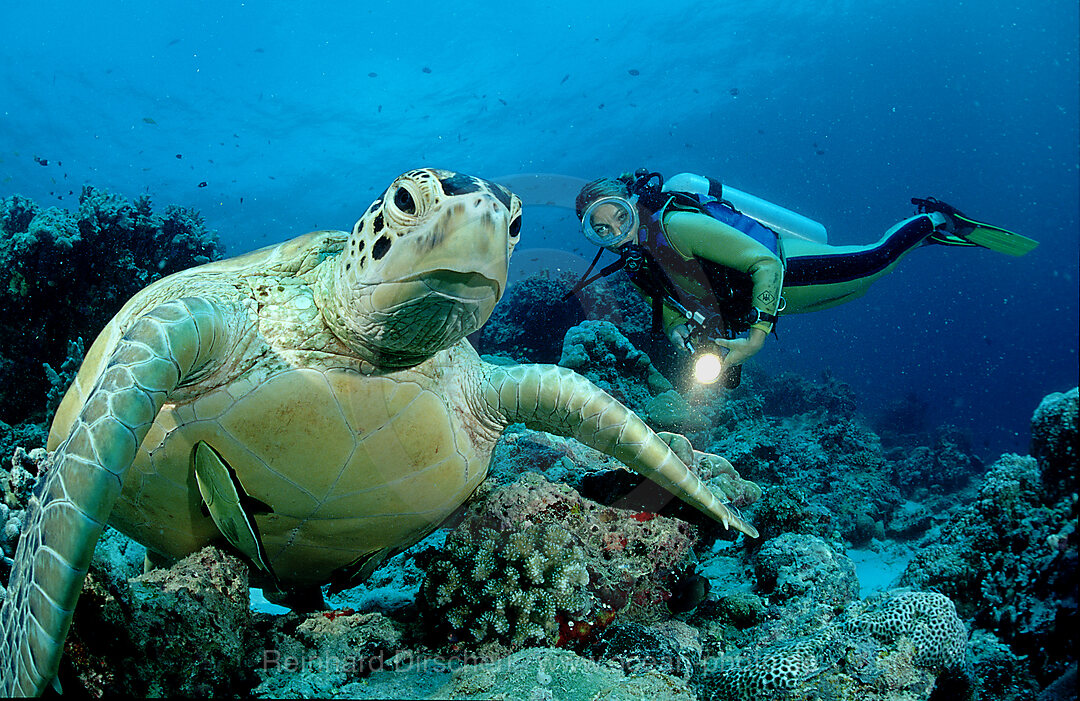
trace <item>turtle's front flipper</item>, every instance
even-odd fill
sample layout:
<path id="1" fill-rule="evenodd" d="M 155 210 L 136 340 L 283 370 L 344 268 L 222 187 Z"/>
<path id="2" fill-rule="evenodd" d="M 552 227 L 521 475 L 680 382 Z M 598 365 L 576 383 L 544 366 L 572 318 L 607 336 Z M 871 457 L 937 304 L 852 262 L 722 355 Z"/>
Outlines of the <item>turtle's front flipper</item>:
<path id="1" fill-rule="evenodd" d="M 613 397 L 585 378 L 568 369 L 553 365 L 492 366 L 483 387 L 483 399 L 496 413 L 510 423 L 521 422 L 530 428 L 570 437 L 616 458 L 635 471 L 663 486 L 681 499 L 728 527 L 732 527 L 752 537 L 758 537 L 757 531 L 724 505 L 712 492 L 642 420 Z"/>
<path id="2" fill-rule="evenodd" d="M 220 311 L 212 302 L 199 298 L 186 298 L 160 305 L 136 321 L 119 342 L 66 439 L 54 454 L 54 464 L 32 496 L 0 617 L 0 696 L 39 695 L 55 676 L 74 608 L 98 539 L 122 487 L 123 479 L 160 408 L 174 388 L 223 354 L 227 327 Z"/>

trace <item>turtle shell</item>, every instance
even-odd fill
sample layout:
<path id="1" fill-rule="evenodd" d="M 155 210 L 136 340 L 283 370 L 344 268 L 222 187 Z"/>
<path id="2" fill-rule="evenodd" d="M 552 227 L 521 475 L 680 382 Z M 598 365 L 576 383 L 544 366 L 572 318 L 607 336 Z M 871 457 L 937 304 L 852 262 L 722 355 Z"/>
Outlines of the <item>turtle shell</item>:
<path id="1" fill-rule="evenodd" d="M 206 509 L 194 474 L 193 453 L 200 440 L 210 446 L 229 469 L 274 574 L 283 582 L 324 583 L 336 571 L 381 550 L 403 547 L 420 539 L 467 499 L 485 477 L 498 430 L 483 428 L 466 399 L 466 382 L 481 361 L 466 340 L 409 369 L 382 371 L 366 365 L 325 329 L 313 295 L 319 262 L 339 252 L 347 234 L 322 231 L 237 258 L 214 263 L 167 277 L 134 296 L 96 340 L 54 420 L 48 448 L 55 449 L 68 432 L 118 339 L 140 314 L 168 299 L 191 295 L 209 296 L 240 310 L 233 322 L 239 333 L 229 364 L 175 392 L 161 410 L 140 447 L 109 521 L 112 526 L 161 555 L 180 558 L 210 543 L 225 545 L 225 539 Z"/>

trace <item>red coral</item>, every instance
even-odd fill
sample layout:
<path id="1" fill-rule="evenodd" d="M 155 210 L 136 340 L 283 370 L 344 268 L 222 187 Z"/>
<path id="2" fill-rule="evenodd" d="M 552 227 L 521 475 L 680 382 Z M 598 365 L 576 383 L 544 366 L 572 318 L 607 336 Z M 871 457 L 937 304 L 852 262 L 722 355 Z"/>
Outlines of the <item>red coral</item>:
<path id="1" fill-rule="evenodd" d="M 571 620 L 561 614 L 557 616 L 559 627 L 559 636 L 555 646 L 563 648 L 590 641 L 593 637 L 605 628 L 616 617 L 616 611 L 607 608 L 591 620 Z"/>
<path id="2" fill-rule="evenodd" d="M 346 607 L 346 608 L 339 609 L 323 612 L 323 615 L 327 620 L 332 621 L 339 617 L 355 615 L 357 613 L 354 609 Z"/>

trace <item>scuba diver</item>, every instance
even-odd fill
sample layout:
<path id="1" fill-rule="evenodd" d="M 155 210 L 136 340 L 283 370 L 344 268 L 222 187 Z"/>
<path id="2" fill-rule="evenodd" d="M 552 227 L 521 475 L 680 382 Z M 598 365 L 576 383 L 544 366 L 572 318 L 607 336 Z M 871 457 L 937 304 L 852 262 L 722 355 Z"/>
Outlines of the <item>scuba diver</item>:
<path id="1" fill-rule="evenodd" d="M 955 208 L 935 198 L 912 198 L 917 214 L 891 227 L 878 242 L 868 245 L 830 246 L 822 224 L 701 175 L 681 173 L 665 181 L 659 173 L 641 169 L 632 174 L 595 180 L 582 187 L 576 199 L 576 211 L 587 239 L 601 249 L 568 297 L 596 279 L 623 268 L 653 309 L 653 333 L 663 331 L 675 346 L 700 355 L 699 382 L 722 380 L 730 389 L 738 385 L 740 365 L 759 351 L 781 315 L 826 309 L 862 296 L 873 282 L 893 270 L 906 253 L 925 245 L 978 246 L 1018 257 L 1038 246 L 1036 241 L 965 216 Z M 605 249 L 619 254 L 619 260 L 588 277 Z"/>

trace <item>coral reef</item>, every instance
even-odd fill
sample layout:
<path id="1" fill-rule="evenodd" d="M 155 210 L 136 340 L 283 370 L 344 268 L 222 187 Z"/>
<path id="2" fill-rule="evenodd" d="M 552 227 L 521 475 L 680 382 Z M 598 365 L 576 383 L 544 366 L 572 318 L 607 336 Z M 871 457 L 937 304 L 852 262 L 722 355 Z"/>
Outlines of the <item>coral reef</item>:
<path id="1" fill-rule="evenodd" d="M 55 369 L 82 358 L 74 358 L 71 344 L 91 340 L 130 296 L 145 285 L 167 274 L 219 258 L 223 252 L 215 234 L 206 230 L 202 218 L 191 210 L 170 206 L 161 215 L 153 213 L 148 195 L 133 201 L 85 185 L 80 195 L 77 213 L 55 208 L 44 209 L 18 195 L 0 200 L 0 333 L 6 339 L 0 362 L 0 420 L 12 424 L 42 421 L 55 405 L 56 397 L 46 400 L 48 393 L 66 389 L 70 366 L 51 375 L 41 371 L 46 363 Z"/>
<path id="2" fill-rule="evenodd" d="M 329 597 L 339 610 L 275 616 L 249 613 L 245 567 L 209 549 L 169 569 L 138 575 L 143 549 L 110 529 L 99 545 L 70 640 L 62 680 L 67 690 L 131 694 L 465 698 L 469 697 L 562 698 L 568 691 L 585 698 L 758 698 L 900 699 L 1057 698 L 1075 676 L 1077 536 L 1077 390 L 1048 396 L 1034 413 L 1030 456 L 1004 455 L 985 472 L 960 430 L 925 426 L 925 408 L 914 395 L 889 406 L 874 433 L 858 415 L 852 389 L 829 375 L 814 381 L 747 368 L 739 389 L 675 391 L 661 373 L 671 369 L 673 354 L 650 346 L 646 305 L 609 304 L 612 294 L 635 293 L 616 277 L 602 281 L 560 307 L 559 299 L 576 277 L 538 277 L 513 287 L 478 340 L 483 351 L 573 365 L 651 420 L 678 428 L 732 463 L 693 451 L 677 437 L 667 435 L 676 453 L 761 530 L 761 539 L 726 541 L 721 530 L 648 496 L 636 476 L 574 441 L 520 428 L 506 432 L 496 452 L 490 478 L 444 540 L 436 533 L 420 556 L 408 551 L 390 560 L 363 588 Z M 0 203 L 0 324 L 10 340 L 0 358 L 5 396 L 0 448 L 12 462 L 0 474 L 0 546 L 10 558 L 36 477 L 49 468 L 41 426 L 23 422 L 54 406 L 84 353 L 78 339 L 90 337 L 132 289 L 162 273 L 216 256 L 198 220 L 173 209 L 154 216 L 147 201 L 132 203 L 89 189 L 77 214 L 42 209 L 18 196 Z M 917 551 L 898 589 L 861 601 L 855 567 L 844 547 L 865 545 L 870 556 L 895 540 Z M 74 321 L 31 315 L 50 304 Z M 71 278 L 48 283 L 67 265 Z"/>
<path id="3" fill-rule="evenodd" d="M 918 552 L 904 573 L 902 583 L 947 594 L 953 599 L 964 617 L 972 619 L 975 626 L 995 633 L 1012 650 L 1029 658 L 1031 671 L 1042 684 L 1062 673 L 1070 658 L 1050 651 L 1075 649 L 1077 566 L 1077 498 L 1074 492 L 1055 502 L 1047 502 L 1041 488 L 1039 464 L 1034 458 L 1006 454 L 991 467 L 983 482 L 976 500 L 947 523 L 939 540 Z"/>
<path id="4" fill-rule="evenodd" d="M 1055 502 L 1077 492 L 1080 475 L 1077 470 L 1079 445 L 1078 434 L 1078 388 L 1065 393 L 1052 393 L 1041 401 L 1034 414 L 1032 421 L 1031 455 L 1039 462 L 1044 498 L 1049 502 Z"/>
<path id="5" fill-rule="evenodd" d="M 790 523 L 783 523 L 801 511 L 817 512 L 812 521 L 829 521 L 829 531 L 814 531 L 829 539 L 834 531 L 849 541 L 859 541 L 859 520 L 863 515 L 884 523 L 904 500 L 899 491 L 892 483 L 889 464 L 875 435 L 854 419 L 833 416 L 827 412 L 811 412 L 799 416 L 799 422 L 766 416 L 758 422 L 742 424 L 708 444 L 708 451 L 726 456 L 741 474 L 752 476 L 755 481 L 784 486 L 787 504 L 773 503 L 766 499 L 761 508 L 769 509 L 770 503 L 788 516 L 749 513 L 762 534 L 775 534 L 791 528 Z M 774 516 L 782 519 L 773 530 L 772 524 Z"/>
<path id="6" fill-rule="evenodd" d="M 705 417 L 694 410 L 652 363 L 648 355 L 635 347 L 616 325 L 608 321 L 589 320 L 581 323 L 566 332 L 559 364 L 572 369 L 594 382 L 659 429 L 685 431 L 703 428 L 706 424 Z"/>
<path id="7" fill-rule="evenodd" d="M 449 626 L 461 640 L 509 642 L 511 649 L 528 640 L 569 646 L 588 639 L 612 621 L 653 622 L 671 617 L 665 602 L 671 598 L 673 577 L 685 567 L 696 535 L 686 523 L 647 512 L 635 512 L 601 505 L 583 498 L 566 485 L 554 484 L 536 474 L 526 473 L 513 483 L 497 488 L 473 506 L 448 539 L 449 547 L 423 564 L 429 576 L 420 593 L 433 628 Z M 478 635 L 473 629 L 476 621 L 483 621 Z"/>
<path id="8" fill-rule="evenodd" d="M 477 532 L 456 531 L 449 537 L 443 550 L 426 565 L 427 576 L 420 590 L 421 599 L 427 604 L 430 620 L 440 629 L 443 622 L 451 636 L 469 636 L 474 644 L 497 638 L 516 650 L 526 643 L 551 644 L 559 641 L 560 621 L 570 621 L 577 617 L 592 618 L 599 603 L 584 590 L 590 579 L 583 551 L 573 543 L 571 534 L 558 526 L 535 524 L 521 530 L 500 532 L 484 527 Z"/>
<path id="9" fill-rule="evenodd" d="M 629 701 L 650 698 L 672 701 L 694 701 L 695 695 L 682 680 L 651 670 L 639 674 L 625 675 L 618 665 L 612 663 L 600 664 L 564 650 L 526 649 L 500 660 L 461 668 L 455 671 L 452 679 L 429 698 L 454 699 L 529 699 L 553 701 L 557 699 L 593 699 L 597 701 Z"/>
<path id="10" fill-rule="evenodd" d="M 153 696 L 218 696 L 246 683 L 251 670 L 249 650 L 252 624 L 249 600 L 247 567 L 241 562 L 210 547 L 186 557 L 169 569 L 155 570 L 129 580 L 111 580 L 101 569 L 93 568 L 84 589 L 65 648 L 71 667 L 69 675 L 60 674 L 65 689 L 80 688 L 92 695 Z"/>
<path id="11" fill-rule="evenodd" d="M 949 600 L 941 594 L 917 592 L 891 592 L 877 599 L 852 605 L 847 611 L 811 635 L 741 650 L 708 660 L 698 683 L 701 697 L 751 701 L 772 698 L 778 692 L 794 693 L 797 697 L 859 700 L 896 698 L 893 690 L 904 689 L 909 698 L 928 698 L 940 674 L 960 667 L 964 663 L 967 647 L 967 632 Z"/>
<path id="12" fill-rule="evenodd" d="M 579 279 L 574 273 L 563 272 L 554 276 L 542 271 L 512 285 L 484 327 L 471 338 L 479 353 L 507 355 L 520 362 L 557 363 L 563 351 L 563 340 L 567 330 L 588 319 L 608 321 L 617 324 L 622 331 L 633 338 L 636 345 L 647 336 L 651 320 L 647 306 L 643 304 L 613 304 L 611 300 L 629 299 L 638 301 L 639 297 L 623 274 L 594 282 L 569 299 L 563 299 Z"/>

